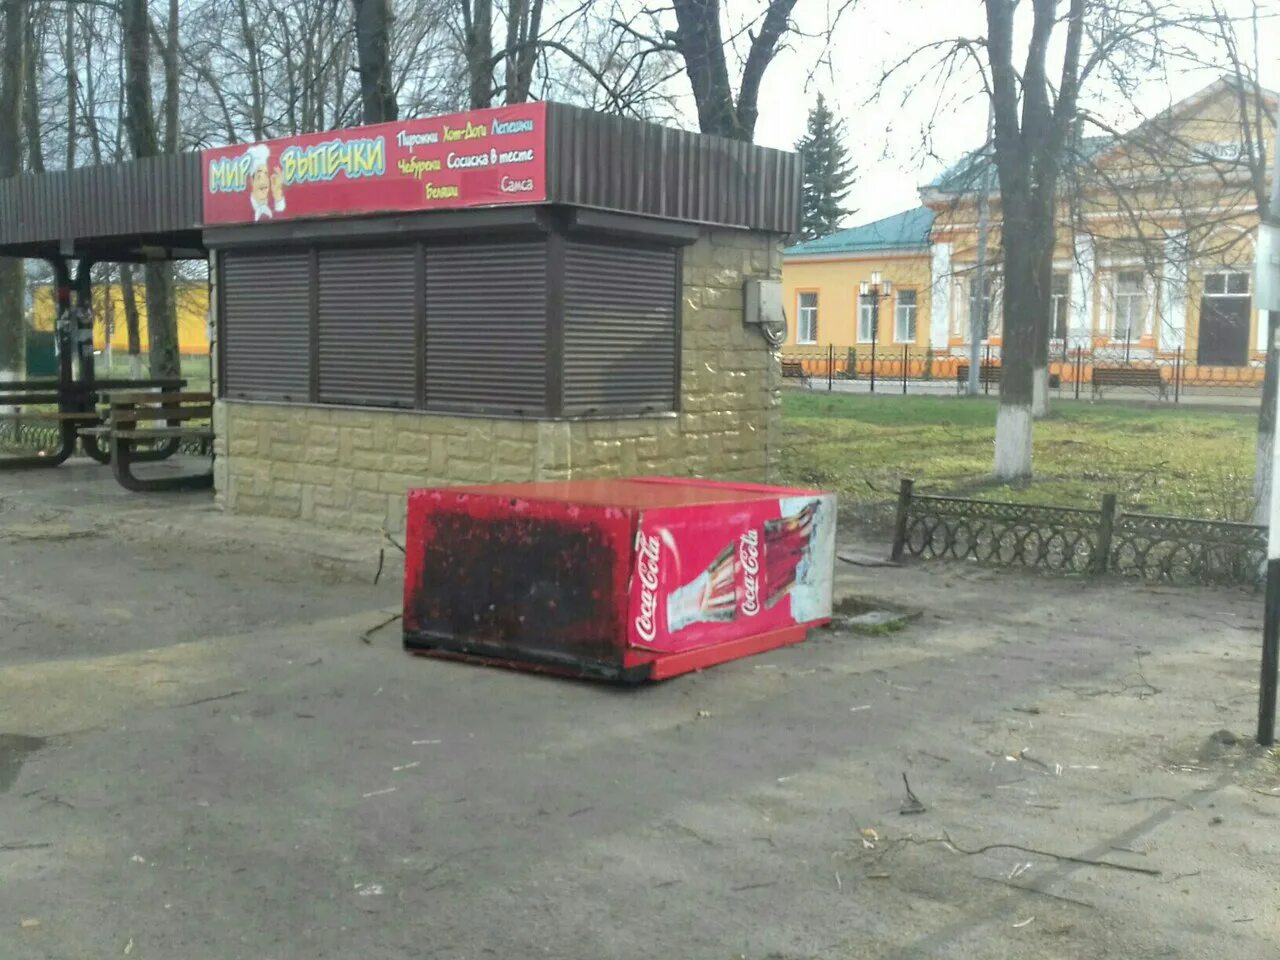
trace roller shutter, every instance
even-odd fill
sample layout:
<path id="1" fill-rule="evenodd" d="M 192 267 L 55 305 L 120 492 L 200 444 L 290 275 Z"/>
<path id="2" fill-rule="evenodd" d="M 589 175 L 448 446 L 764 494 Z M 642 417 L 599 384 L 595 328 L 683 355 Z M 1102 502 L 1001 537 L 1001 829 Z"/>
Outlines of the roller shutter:
<path id="1" fill-rule="evenodd" d="M 321 249 L 318 253 L 318 328 L 319 400 L 325 402 L 413 407 L 416 397 L 415 279 L 417 247 L 408 246 L 356 249 Z"/>
<path id="2" fill-rule="evenodd" d="M 432 245 L 426 252 L 426 402 L 428 409 L 499 413 L 539 414 L 546 410 L 546 299 L 547 243 L 541 238 L 519 241 Z"/>
<path id="3" fill-rule="evenodd" d="M 676 399 L 676 289 L 679 253 L 674 248 L 597 240 L 569 240 L 566 247 L 565 294 L 564 413 L 568 415 L 599 412 L 675 410 Z"/>
<path id="4" fill-rule="evenodd" d="M 228 251 L 223 258 L 222 312 L 222 341 L 219 348 L 224 351 L 225 395 L 233 398 L 308 401 L 310 390 L 310 257 L 306 251 L 284 252 Z"/>

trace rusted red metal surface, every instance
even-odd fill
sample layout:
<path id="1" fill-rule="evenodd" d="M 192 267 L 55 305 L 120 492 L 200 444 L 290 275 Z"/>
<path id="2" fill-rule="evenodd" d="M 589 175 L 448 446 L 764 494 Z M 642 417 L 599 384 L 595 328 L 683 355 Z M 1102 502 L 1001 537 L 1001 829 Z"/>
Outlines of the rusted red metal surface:
<path id="1" fill-rule="evenodd" d="M 835 499 L 822 492 L 658 477 L 424 489 L 409 492 L 403 635 L 409 651 L 558 673 L 630 681 L 659 679 L 802 640 L 809 629 L 830 619 Z"/>

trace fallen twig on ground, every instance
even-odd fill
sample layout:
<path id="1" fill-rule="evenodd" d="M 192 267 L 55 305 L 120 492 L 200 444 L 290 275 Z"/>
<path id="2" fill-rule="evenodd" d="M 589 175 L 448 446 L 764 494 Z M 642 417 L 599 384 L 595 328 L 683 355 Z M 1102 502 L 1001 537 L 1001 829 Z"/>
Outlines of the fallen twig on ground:
<path id="1" fill-rule="evenodd" d="M 1149 868 L 1133 866 L 1112 862 L 1061 854 L 1015 844 L 999 842 L 985 845 L 972 850 L 966 849 L 956 844 L 945 832 L 941 837 L 927 838 L 903 837 L 899 841 L 920 845 L 939 843 L 949 847 L 955 852 L 968 856 L 975 856 L 997 849 L 1015 850 L 1033 855 L 1042 856 L 1061 861 L 1156 876 L 1160 875 L 1161 871 Z"/>
<path id="2" fill-rule="evenodd" d="M 243 689 L 228 692 L 223 694 L 205 697 L 172 705 L 173 708 L 181 708 L 228 699 L 244 694 L 248 691 Z"/>
<path id="3" fill-rule="evenodd" d="M 1280 799 L 1280 793 L 1271 792 L 1251 787 L 1247 788 L 1251 792 L 1274 799 Z M 1273 788 L 1276 789 L 1280 789 L 1280 788 Z"/>
<path id="4" fill-rule="evenodd" d="M 906 801 L 899 810 L 900 814 L 907 815 L 920 814 L 926 812 L 926 807 L 918 798 L 914 793 L 911 788 L 905 772 L 903 772 L 902 777 L 907 797 Z"/>
<path id="5" fill-rule="evenodd" d="M 407 553 L 405 547 L 401 544 L 384 528 L 380 530 L 385 540 L 397 549 L 403 554 Z"/>
<path id="6" fill-rule="evenodd" d="M 1009 888 L 1064 902 L 1086 907 L 1090 909 L 1096 909 L 1096 905 L 1085 901 L 1052 893 L 1032 887 L 1025 886 L 999 878 L 983 876 L 979 876 L 979 879 L 1000 884 Z"/>
<path id="7" fill-rule="evenodd" d="M 1154 796 L 1144 796 L 1109 802 L 1107 805 L 1128 805 L 1141 802 L 1152 802 L 1156 801 L 1165 802 L 1182 805 L 1189 809 L 1195 809 L 1190 805 L 1176 798 L 1160 795 Z"/>
<path id="8" fill-rule="evenodd" d="M 47 842 L 15 842 L 0 844 L 0 851 L 17 851 L 31 849 L 39 849 L 51 847 L 51 843 Z"/>
<path id="9" fill-rule="evenodd" d="M 397 549 L 403 555 L 407 555 L 405 547 L 396 540 L 385 528 L 380 528 L 380 532 L 385 541 L 389 543 Z M 384 567 L 385 557 L 385 548 L 379 548 L 377 569 L 372 582 L 376 585 L 379 581 Z"/>
<path id="10" fill-rule="evenodd" d="M 373 635 L 386 626 L 394 622 L 402 617 L 402 613 L 399 612 L 385 619 L 362 633 L 359 639 L 366 644 L 371 644 L 371 640 Z"/>

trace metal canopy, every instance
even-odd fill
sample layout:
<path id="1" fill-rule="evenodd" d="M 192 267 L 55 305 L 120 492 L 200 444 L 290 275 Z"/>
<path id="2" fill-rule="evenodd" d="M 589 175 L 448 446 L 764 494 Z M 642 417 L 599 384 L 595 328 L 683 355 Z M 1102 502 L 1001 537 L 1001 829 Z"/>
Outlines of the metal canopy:
<path id="1" fill-rule="evenodd" d="M 26 175 L 0 182 L 0 255 L 40 258 L 67 257 L 111 261 L 202 258 L 206 256 L 200 226 L 201 175 L 199 154 L 192 153 L 142 159 L 129 162 Z"/>
<path id="2" fill-rule="evenodd" d="M 794 233 L 799 227 L 801 160 L 796 154 L 602 114 L 561 104 L 547 105 L 547 205 L 580 208 L 678 223 L 733 227 L 776 233 Z M 185 153 L 92 167 L 25 175 L 0 182 L 0 256 L 134 262 L 147 260 L 204 258 L 208 250 L 202 224 L 203 185 L 200 153 Z M 293 221 L 293 229 L 348 234 L 357 219 L 368 222 L 384 216 Z M 423 215 L 447 219 L 459 211 L 439 211 Z M 262 243 L 272 243 L 271 232 L 260 224 Z"/>

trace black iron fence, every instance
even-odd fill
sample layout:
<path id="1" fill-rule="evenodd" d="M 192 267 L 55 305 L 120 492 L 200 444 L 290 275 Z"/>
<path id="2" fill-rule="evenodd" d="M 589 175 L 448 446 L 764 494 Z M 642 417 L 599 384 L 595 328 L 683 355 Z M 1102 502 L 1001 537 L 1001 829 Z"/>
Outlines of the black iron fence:
<path id="1" fill-rule="evenodd" d="M 1206 364 L 1187 356 L 1180 347 L 1167 355 L 1131 347 L 1054 347 L 1047 365 L 1051 388 L 1061 397 L 1105 399 L 1109 396 L 1154 398 L 1174 402 L 1201 395 L 1261 396 L 1264 368 L 1261 358 L 1238 365 Z M 829 346 L 793 348 L 782 354 L 783 377 L 811 389 L 905 393 L 965 392 L 971 363 L 967 357 L 934 355 L 911 344 L 889 349 Z M 999 346 L 984 345 L 980 357 L 979 380 L 983 393 L 998 394 L 1002 363 Z"/>
<path id="2" fill-rule="evenodd" d="M 1267 528 L 1261 525 L 1121 512 L 1114 494 L 1106 494 L 1097 510 L 999 502 L 915 493 L 912 480 L 901 481 L 895 521 L 892 557 L 899 562 L 907 558 L 969 560 L 988 565 L 1025 567 L 1060 573 L 1107 574 L 1182 584 L 1222 584 L 1261 587 L 1266 558 Z"/>
<path id="3" fill-rule="evenodd" d="M 61 446 L 60 432 L 61 428 L 58 424 L 18 421 L 0 422 L 0 450 L 11 452 L 54 451 Z M 211 441 L 203 438 L 185 438 L 179 441 L 178 453 L 199 456 L 207 456 L 211 451 Z"/>

